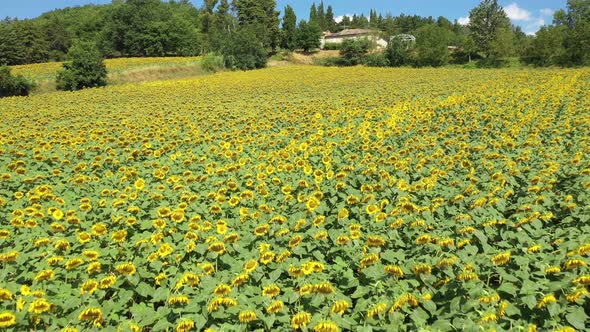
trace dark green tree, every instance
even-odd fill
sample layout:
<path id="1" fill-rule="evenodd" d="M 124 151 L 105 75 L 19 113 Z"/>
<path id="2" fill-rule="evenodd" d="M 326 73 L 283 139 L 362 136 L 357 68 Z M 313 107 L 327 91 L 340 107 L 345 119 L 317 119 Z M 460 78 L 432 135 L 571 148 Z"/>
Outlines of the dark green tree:
<path id="1" fill-rule="evenodd" d="M 19 40 L 25 52 L 21 54 L 22 59 L 22 63 L 35 63 L 46 62 L 50 60 L 49 45 L 44 36 L 43 28 L 38 20 L 25 20 L 14 22 Z"/>
<path id="2" fill-rule="evenodd" d="M 564 47 L 564 43 L 567 33 L 567 27 L 560 25 L 556 26 L 549 26 L 543 27 L 536 33 L 535 37 L 524 51 L 520 59 L 525 63 L 536 66 L 543 66 L 560 65 L 567 61 L 566 55 L 566 51 Z"/>
<path id="3" fill-rule="evenodd" d="M 252 24 L 241 27 L 231 32 L 224 41 L 224 44 L 220 52 L 224 59 L 226 68 L 234 70 L 250 70 L 265 67 L 267 62 L 269 53 L 262 40 L 258 38 L 259 33 L 258 26 Z"/>
<path id="4" fill-rule="evenodd" d="M 333 9 L 331 5 L 328 5 L 325 17 L 326 25 L 325 30 L 333 32 L 337 31 L 336 30 L 337 24 L 335 21 Z"/>
<path id="5" fill-rule="evenodd" d="M 579 65 L 590 64 L 590 0 L 568 0 L 567 5 L 567 20 L 568 32 L 565 39 L 564 44 L 569 59 L 568 62 L 572 65 Z"/>
<path id="6" fill-rule="evenodd" d="M 63 69 L 57 73 L 56 85 L 58 90 L 68 90 L 72 91 L 87 88 L 106 86 L 107 82 L 107 71 L 101 53 L 94 43 L 90 42 L 80 42 L 71 47 L 68 53 L 68 61 L 63 64 Z"/>
<path id="7" fill-rule="evenodd" d="M 281 39 L 281 47 L 285 49 L 293 51 L 297 46 L 298 42 L 297 40 L 298 36 L 297 27 L 297 18 L 295 12 L 291 6 L 289 4 L 285 7 L 282 24 Z"/>
<path id="8" fill-rule="evenodd" d="M 216 52 L 220 50 L 223 44 L 223 41 L 226 37 L 235 27 L 235 21 L 230 12 L 231 7 L 228 0 L 221 0 L 217 6 L 216 11 L 212 15 L 212 20 L 208 33 L 202 32 L 207 38 L 209 47 L 206 51 L 212 51 Z"/>
<path id="9" fill-rule="evenodd" d="M 320 30 L 323 31 L 327 30 L 326 17 L 325 9 L 323 1 L 321 1 L 317 8 L 318 25 Z"/>
<path id="10" fill-rule="evenodd" d="M 48 16 L 48 18 L 42 21 L 46 41 L 49 48 L 50 58 L 55 61 L 63 61 L 72 43 L 72 37 L 70 31 L 67 30 L 67 26 L 64 18 L 60 15 L 54 15 L 56 14 Z"/>
<path id="11" fill-rule="evenodd" d="M 350 29 L 352 26 L 351 18 L 349 16 L 345 15 L 342 18 L 341 22 L 338 23 L 338 28 L 339 30 L 346 29 Z"/>
<path id="12" fill-rule="evenodd" d="M 278 45 L 280 40 L 279 19 L 279 12 L 275 10 L 276 4 L 276 0 L 234 0 L 233 5 L 236 12 L 239 24 L 243 27 L 252 25 L 254 28 L 248 28 L 248 30 L 256 30 L 258 34 L 258 39 L 263 42 L 264 47 L 274 50 Z"/>
<path id="13" fill-rule="evenodd" d="M 17 96 L 28 96 L 30 92 L 34 87 L 34 84 L 22 76 L 18 75 L 17 76 L 13 76 L 9 67 L 7 66 L 0 66 L 0 97 Z"/>
<path id="14" fill-rule="evenodd" d="M 159 0 L 127 0 L 126 2 L 113 5 L 106 24 L 104 38 L 111 44 L 110 48 L 119 54 L 132 56 L 192 55 L 198 53 L 200 40 L 197 17 L 198 13 L 189 2 L 163 2 Z M 205 27 L 209 29 L 210 21 Z M 106 50 L 110 47 L 100 47 Z"/>
<path id="15" fill-rule="evenodd" d="M 384 52 L 385 56 L 389 62 L 390 66 L 397 67 L 403 66 L 410 65 L 412 60 L 412 54 L 414 46 L 412 42 L 403 41 L 402 39 L 398 38 L 392 38 Z"/>
<path id="16" fill-rule="evenodd" d="M 304 20 L 301 20 L 298 27 L 297 32 L 297 47 L 303 49 L 303 51 L 307 53 L 311 51 L 320 47 L 321 32 L 317 24 L 308 23 Z"/>
<path id="17" fill-rule="evenodd" d="M 439 16 L 436 23 L 437 26 L 445 29 L 451 31 L 453 31 L 453 23 L 449 20 L 446 18 L 442 16 Z"/>
<path id="18" fill-rule="evenodd" d="M 479 51 L 483 53 L 485 57 L 494 56 L 499 56 L 498 51 L 504 48 L 503 44 L 511 42 L 507 36 L 510 29 L 510 21 L 502 7 L 498 4 L 497 0 L 483 0 L 479 5 L 470 11 L 470 21 L 469 25 L 471 36 L 477 46 Z"/>
<path id="19" fill-rule="evenodd" d="M 369 24 L 371 28 L 378 28 L 379 22 L 377 11 L 373 9 L 371 9 L 369 17 Z"/>
<path id="20" fill-rule="evenodd" d="M 347 39 L 343 41 L 340 50 L 340 55 L 347 65 L 351 65 L 352 66 L 360 64 L 362 61 L 364 56 L 369 52 L 371 44 L 369 40 L 365 38 L 359 39 Z"/>
<path id="21" fill-rule="evenodd" d="M 318 26 L 319 28 L 319 20 L 317 8 L 315 2 L 311 5 L 309 19 L 309 24 L 314 24 Z"/>
<path id="22" fill-rule="evenodd" d="M 19 38 L 15 24 L 8 22 L 2 22 L 0 25 L 0 65 L 13 65 L 25 63 L 24 55 L 25 51 L 24 46 L 22 42 Z"/>
<path id="23" fill-rule="evenodd" d="M 416 32 L 416 42 L 414 64 L 419 67 L 427 66 L 438 67 L 447 64 L 449 60 L 449 55 L 448 46 L 451 32 L 443 28 L 433 24 L 420 27 Z"/>

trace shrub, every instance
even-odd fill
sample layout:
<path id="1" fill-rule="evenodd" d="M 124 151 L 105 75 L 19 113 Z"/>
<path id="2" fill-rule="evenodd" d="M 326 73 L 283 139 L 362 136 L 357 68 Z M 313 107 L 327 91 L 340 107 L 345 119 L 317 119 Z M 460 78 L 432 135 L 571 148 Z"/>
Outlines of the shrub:
<path id="1" fill-rule="evenodd" d="M 214 54 L 208 54 L 204 56 L 203 57 L 201 61 L 201 67 L 204 71 L 208 72 L 213 73 L 217 72 L 223 69 L 225 65 L 223 56 L 218 55 Z"/>
<path id="2" fill-rule="evenodd" d="M 413 47 L 414 47 L 413 43 L 408 43 L 394 37 L 388 45 L 385 51 L 385 57 L 389 60 L 390 66 L 397 67 L 408 65 L 411 63 L 412 59 Z"/>
<path id="3" fill-rule="evenodd" d="M 361 39 L 348 39 L 344 40 L 341 46 L 340 53 L 341 56 L 349 65 L 353 66 L 361 63 L 362 59 L 368 52 L 370 48 L 370 43 L 368 39 L 365 38 Z"/>
<path id="4" fill-rule="evenodd" d="M 389 65 L 389 61 L 385 56 L 383 53 L 379 53 L 375 54 L 371 54 L 367 55 L 362 59 L 362 63 L 366 66 L 373 67 L 388 67 Z"/>
<path id="5" fill-rule="evenodd" d="M 314 59 L 314 64 L 317 65 L 330 67 L 331 66 L 349 66 L 349 62 L 344 59 L 345 58 L 339 57 L 328 57 L 324 58 L 318 58 Z"/>
<path id="6" fill-rule="evenodd" d="M 323 50 L 340 50 L 342 45 L 341 43 L 336 43 L 330 42 L 332 43 L 325 43 L 323 47 Z"/>
<path id="7" fill-rule="evenodd" d="M 58 90 L 68 90 L 72 91 L 87 88 L 106 86 L 107 72 L 102 56 L 95 45 L 91 43 L 79 43 L 71 48 L 68 53 L 68 59 L 71 60 L 63 64 L 64 69 L 58 72 L 56 82 Z"/>
<path id="8" fill-rule="evenodd" d="M 34 87 L 35 85 L 24 77 L 19 75 L 15 76 L 12 75 L 9 66 L 0 66 L 0 97 L 17 96 L 28 96 L 30 92 Z"/>

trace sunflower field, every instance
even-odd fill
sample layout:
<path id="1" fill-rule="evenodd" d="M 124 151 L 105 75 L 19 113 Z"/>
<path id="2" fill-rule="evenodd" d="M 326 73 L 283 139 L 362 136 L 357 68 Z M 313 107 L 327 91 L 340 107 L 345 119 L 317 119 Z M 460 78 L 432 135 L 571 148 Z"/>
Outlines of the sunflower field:
<path id="1" fill-rule="evenodd" d="M 154 82 L 0 100 L 0 331 L 315 331 L 583 331 L 590 328 L 590 69 L 500 70 L 331 68 L 291 66 L 250 72 L 223 73 L 192 79 Z"/>

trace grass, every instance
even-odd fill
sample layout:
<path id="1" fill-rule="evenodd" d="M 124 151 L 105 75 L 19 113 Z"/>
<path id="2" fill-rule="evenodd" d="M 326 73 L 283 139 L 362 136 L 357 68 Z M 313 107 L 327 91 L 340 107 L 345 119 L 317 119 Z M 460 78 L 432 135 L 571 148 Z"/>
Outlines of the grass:
<path id="1" fill-rule="evenodd" d="M 162 58 L 130 58 L 108 59 L 104 61 L 108 71 L 108 84 L 112 85 L 184 78 L 199 76 L 207 74 L 207 72 L 201 68 L 201 57 L 164 57 Z M 56 91 L 56 87 L 55 80 L 57 72 L 62 68 L 62 64 L 58 62 L 46 63 L 17 66 L 12 67 L 14 74 L 22 75 L 35 81 L 37 86 L 32 94 L 42 94 Z"/>
<path id="2" fill-rule="evenodd" d="M 189 65 L 165 66 L 157 66 L 142 68 L 138 68 L 109 74 L 109 84 L 120 84 L 141 82 L 161 80 L 184 78 L 205 75 L 206 73 L 199 64 L 193 64 Z"/>

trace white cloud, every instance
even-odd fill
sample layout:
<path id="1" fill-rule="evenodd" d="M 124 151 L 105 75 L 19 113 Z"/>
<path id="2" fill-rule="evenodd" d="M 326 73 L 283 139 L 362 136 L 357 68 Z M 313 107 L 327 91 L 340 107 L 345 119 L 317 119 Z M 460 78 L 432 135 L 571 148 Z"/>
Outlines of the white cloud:
<path id="1" fill-rule="evenodd" d="M 464 26 L 469 24 L 470 22 L 470 18 L 468 17 L 460 17 L 457 21 L 459 24 Z"/>
<path id="2" fill-rule="evenodd" d="M 520 7 L 515 1 L 507 6 L 503 7 L 506 14 L 513 23 L 520 26 L 524 32 L 528 35 L 535 35 L 540 28 L 542 26 L 546 24 L 545 17 L 553 14 L 555 12 L 549 8 L 541 9 L 538 16 L 533 14 L 529 11 Z"/>
<path id="3" fill-rule="evenodd" d="M 547 16 L 551 16 L 556 12 L 552 9 L 548 8 L 545 8 L 540 10 L 541 14 Z"/>
<path id="4" fill-rule="evenodd" d="M 504 10 L 507 15 L 511 20 L 520 21 L 527 21 L 531 20 L 531 13 L 528 11 L 524 9 L 519 7 L 516 3 L 513 3 L 503 8 L 505 9 Z"/>

